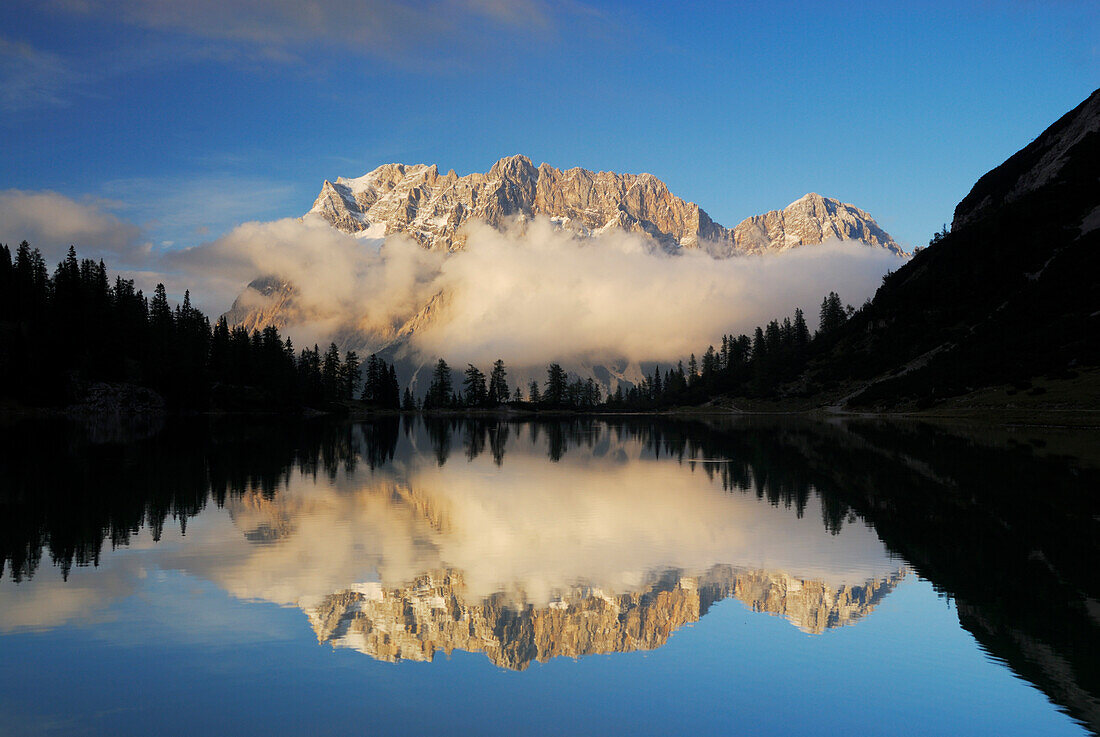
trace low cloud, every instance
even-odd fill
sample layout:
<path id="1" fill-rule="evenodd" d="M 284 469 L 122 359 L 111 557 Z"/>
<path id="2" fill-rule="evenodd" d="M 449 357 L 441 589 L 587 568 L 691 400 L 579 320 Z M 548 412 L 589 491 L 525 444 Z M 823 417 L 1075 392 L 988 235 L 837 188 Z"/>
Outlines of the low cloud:
<path id="1" fill-rule="evenodd" d="M 646 238 L 620 231 L 581 239 L 540 218 L 522 229 L 504 232 L 480 224 L 469 228 L 466 249 L 450 255 L 426 251 L 407 239 L 390 237 L 383 246 L 339 233 L 320 220 L 308 219 L 245 224 L 213 243 L 174 255 L 172 265 L 206 286 L 197 293 L 219 295 L 225 305 L 250 280 L 262 275 L 277 275 L 295 285 L 296 313 L 287 329 L 297 342 L 323 342 L 333 335 L 353 332 L 390 334 L 440 294 L 442 298 L 412 336 L 411 347 L 427 360 L 440 355 L 459 366 L 467 362 L 484 365 L 499 357 L 514 365 L 538 365 L 553 361 L 592 360 L 674 361 L 718 341 L 722 334 L 745 332 L 802 306 L 812 326 L 823 294 L 834 289 L 856 306 L 875 292 L 883 274 L 903 262 L 887 251 L 855 243 L 836 242 L 798 248 L 774 255 L 717 259 L 700 250 L 668 254 Z"/>
<path id="2" fill-rule="evenodd" d="M 76 200 L 56 192 L 10 189 L 0 191 L 0 241 L 13 247 L 23 240 L 40 249 L 50 264 L 61 258 L 70 245 L 75 245 L 82 256 L 106 257 L 113 266 L 135 266 L 149 256 L 149 244 L 144 240 L 141 228 L 118 217 L 107 210 L 103 201 L 92 199 Z"/>
<path id="3" fill-rule="evenodd" d="M 886 271 L 901 264 L 894 254 L 855 243 L 834 243 L 798 248 L 774 255 L 717 259 L 695 249 L 670 255 L 638 236 L 616 231 L 591 240 L 579 239 L 540 220 L 520 236 L 503 234 L 484 226 L 472 231 L 467 251 L 445 262 L 438 281 L 439 289 L 451 295 L 448 311 L 415 337 L 414 345 L 426 355 L 444 355 L 459 362 L 487 363 L 498 357 L 525 365 L 539 365 L 555 360 L 624 358 L 641 361 L 671 361 L 701 350 L 725 333 L 751 332 L 754 327 L 803 307 L 812 323 L 823 294 L 833 289 L 856 305 L 872 294 Z"/>
<path id="4" fill-rule="evenodd" d="M 245 223 L 211 244 L 166 254 L 165 265 L 196 285 L 192 292 L 200 296 L 201 304 L 227 306 L 249 281 L 261 275 L 274 275 L 292 282 L 296 290 L 296 306 L 307 321 L 297 325 L 296 341 L 305 336 L 319 341 L 345 328 L 367 332 L 392 330 L 417 311 L 433 292 L 444 258 L 440 253 L 427 251 L 404 237 L 390 237 L 384 244 L 359 240 L 335 230 L 323 221 L 308 218 L 303 221 L 288 219 L 265 223 Z"/>

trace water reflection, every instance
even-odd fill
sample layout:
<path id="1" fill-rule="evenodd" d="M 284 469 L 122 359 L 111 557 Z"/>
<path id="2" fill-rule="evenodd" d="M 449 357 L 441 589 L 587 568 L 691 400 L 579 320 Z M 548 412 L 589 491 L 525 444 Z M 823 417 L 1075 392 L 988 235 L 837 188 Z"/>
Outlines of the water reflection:
<path id="1" fill-rule="evenodd" d="M 439 650 L 449 655 L 454 649 L 485 653 L 494 664 L 521 671 L 534 661 L 545 662 L 553 657 L 647 650 L 662 646 L 679 627 L 698 621 L 713 603 L 733 595 L 756 611 L 782 615 L 805 632 L 819 635 L 827 628 L 850 624 L 871 611 L 901 576 L 901 572 L 879 581 L 833 587 L 823 581 L 798 579 L 784 572 L 746 571 L 721 564 L 698 576 L 686 576 L 670 571 L 629 592 L 616 593 L 597 588 L 576 586 L 559 592 L 547 605 L 518 606 L 505 593 L 469 600 L 463 575 L 458 569 L 423 574 L 403 587 L 390 589 L 378 583 L 361 584 L 326 597 L 306 611 L 319 641 L 354 649 L 381 660 L 431 661 Z"/>
<path id="2" fill-rule="evenodd" d="M 1097 466 L 1064 457 L 1024 432 L 965 431 L 918 424 L 568 419 L 553 422 L 439 419 L 426 422 L 390 418 L 351 426 L 324 422 L 297 424 L 175 423 L 128 438 L 64 426 L 2 428 L 4 490 L 0 491 L 1 628 L 46 627 L 86 616 L 133 589 L 132 581 L 152 566 L 185 572 L 213 582 L 233 595 L 302 609 L 320 642 L 356 649 L 380 660 L 431 660 L 438 651 L 478 651 L 500 666 L 521 670 L 538 660 L 658 648 L 678 629 L 697 620 L 718 600 L 733 598 L 814 634 L 866 618 L 911 568 L 956 602 L 960 623 L 995 655 L 1094 730 L 1100 725 L 1097 548 Z M 119 545 L 143 548 L 141 560 L 104 560 L 104 550 Z M 44 550 L 64 580 L 42 575 Z M 94 581 L 79 567 L 103 561 Z"/>

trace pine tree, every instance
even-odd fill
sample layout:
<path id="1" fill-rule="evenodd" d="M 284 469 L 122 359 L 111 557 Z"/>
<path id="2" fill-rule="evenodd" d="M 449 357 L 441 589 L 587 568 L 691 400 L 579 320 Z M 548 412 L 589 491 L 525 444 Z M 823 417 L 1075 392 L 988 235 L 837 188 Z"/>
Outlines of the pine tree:
<path id="1" fill-rule="evenodd" d="M 782 332 L 778 321 L 772 320 L 767 326 L 765 333 L 765 339 L 767 347 L 767 353 L 771 355 L 778 355 L 782 345 Z"/>
<path id="2" fill-rule="evenodd" d="M 717 369 L 717 362 L 715 348 L 711 344 L 704 354 L 702 364 L 702 379 L 710 380 Z"/>
<path id="3" fill-rule="evenodd" d="M 793 343 L 796 348 L 804 348 L 810 342 L 810 336 L 803 312 L 800 307 L 795 309 L 795 317 L 792 330 L 793 336 Z"/>
<path id="4" fill-rule="evenodd" d="M 507 402 L 510 398 L 510 394 L 506 379 L 507 374 L 503 360 L 499 359 L 494 363 L 490 376 L 488 390 L 488 402 L 492 405 L 498 405 Z"/>
<path id="5" fill-rule="evenodd" d="M 486 402 L 487 395 L 486 380 L 485 374 L 472 364 L 468 364 L 468 366 L 464 373 L 464 397 L 467 405 L 473 407 L 483 406 Z"/>
<path id="6" fill-rule="evenodd" d="M 840 298 L 836 292 L 830 292 L 823 300 L 820 315 L 819 334 L 828 335 L 838 328 L 847 320 L 848 314 L 846 313 Z"/>
<path id="7" fill-rule="evenodd" d="M 400 410 L 400 385 L 397 378 L 395 366 L 391 363 L 388 367 L 386 386 L 386 401 L 384 406 L 388 409 L 395 410 Z"/>
<path id="8" fill-rule="evenodd" d="M 767 353 L 767 346 L 765 340 L 764 332 L 762 328 L 758 326 L 755 330 L 752 344 L 751 355 L 751 359 L 754 364 L 762 364 Z"/>
<path id="9" fill-rule="evenodd" d="M 327 402 L 338 398 L 340 385 L 341 363 L 339 349 L 333 341 L 326 351 L 322 360 L 321 371 L 321 380 L 323 396 Z"/>
<path id="10" fill-rule="evenodd" d="M 547 376 L 546 389 L 544 397 L 545 402 L 549 405 L 556 408 L 564 406 L 566 399 L 567 386 L 568 382 L 566 373 L 559 363 L 551 363 L 547 369 Z"/>
<path id="11" fill-rule="evenodd" d="M 150 303 L 150 318 L 154 329 L 159 330 L 165 330 L 173 324 L 173 318 L 172 311 L 167 300 L 166 291 L 163 283 L 158 283 L 155 288 L 154 296 Z"/>
<path id="12" fill-rule="evenodd" d="M 358 355 L 355 351 L 349 351 L 346 355 L 344 362 L 341 368 L 340 382 L 341 392 L 341 397 L 348 400 L 352 399 L 362 377 L 362 372 Z"/>
<path id="13" fill-rule="evenodd" d="M 435 367 L 424 402 L 424 409 L 435 409 L 444 408 L 450 405 L 454 396 L 453 385 L 450 368 L 444 359 L 440 358 Z"/>

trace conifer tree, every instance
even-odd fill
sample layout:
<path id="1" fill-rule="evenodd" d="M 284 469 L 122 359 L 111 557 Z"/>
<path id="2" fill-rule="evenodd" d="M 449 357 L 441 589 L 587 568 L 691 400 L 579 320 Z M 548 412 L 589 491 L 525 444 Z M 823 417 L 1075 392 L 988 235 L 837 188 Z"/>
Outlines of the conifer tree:
<path id="1" fill-rule="evenodd" d="M 386 395 L 386 401 L 384 406 L 388 409 L 396 410 L 400 409 L 400 387 L 396 373 L 395 366 L 390 364 L 387 372 Z"/>
<path id="2" fill-rule="evenodd" d="M 561 407 L 565 404 L 568 379 L 565 372 L 559 363 L 551 363 L 547 369 L 547 375 L 546 390 L 544 396 L 544 401 L 549 405 L 556 408 Z"/>
<path id="3" fill-rule="evenodd" d="M 440 358 L 433 371 L 432 377 L 424 402 L 424 409 L 437 409 L 444 408 L 450 405 L 454 396 L 453 385 L 450 368 L 444 359 Z"/>
<path id="4" fill-rule="evenodd" d="M 341 367 L 340 354 L 337 346 L 333 341 L 326 351 L 322 360 L 321 371 L 321 380 L 323 397 L 327 402 L 338 398 L 339 394 Z"/>
<path id="5" fill-rule="evenodd" d="M 158 283 L 155 288 L 154 295 L 150 303 L 150 318 L 154 329 L 162 330 L 169 326 L 173 323 L 173 315 L 167 299 L 165 287 L 163 283 Z"/>
<path id="6" fill-rule="evenodd" d="M 819 334 L 828 335 L 843 324 L 846 320 L 848 316 L 844 308 L 839 295 L 835 292 L 830 292 L 823 300 L 820 315 Z"/>
<path id="7" fill-rule="evenodd" d="M 494 364 L 491 372 L 488 387 L 488 402 L 492 405 L 498 405 L 507 402 L 510 398 L 510 394 L 506 378 L 507 374 L 503 360 L 498 359 Z"/>
<path id="8" fill-rule="evenodd" d="M 488 394 L 485 374 L 472 364 L 468 364 L 468 366 L 464 373 L 465 377 L 463 382 L 465 399 L 467 406 L 476 407 L 482 406 L 486 403 Z"/>
<path id="9" fill-rule="evenodd" d="M 352 399 L 362 377 L 362 372 L 358 355 L 355 351 L 349 351 L 346 355 L 341 371 L 340 379 L 341 395 L 342 399 Z"/>
<path id="10" fill-rule="evenodd" d="M 804 348 L 810 342 L 810 336 L 803 312 L 800 307 L 795 309 L 795 317 L 792 330 L 793 338 L 793 343 L 796 348 Z"/>

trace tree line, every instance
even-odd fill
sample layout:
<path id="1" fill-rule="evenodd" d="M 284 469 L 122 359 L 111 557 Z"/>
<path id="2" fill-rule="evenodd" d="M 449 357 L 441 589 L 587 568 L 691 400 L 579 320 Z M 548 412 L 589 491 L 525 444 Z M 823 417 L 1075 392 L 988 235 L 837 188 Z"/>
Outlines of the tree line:
<path id="1" fill-rule="evenodd" d="M 36 406 L 62 405 L 80 399 L 84 384 L 95 382 L 122 382 L 148 387 L 161 395 L 172 408 L 279 409 L 326 405 L 352 399 L 363 383 L 362 399 L 377 408 L 398 409 L 399 393 L 394 367 L 374 355 L 366 362 L 366 383 L 360 359 L 353 350 L 343 355 L 333 342 L 324 352 L 317 345 L 297 351 L 289 337 L 284 338 L 274 325 L 250 332 L 239 326 L 230 328 L 223 316 L 212 325 L 206 315 L 191 305 L 189 292 L 173 308 L 162 283 L 157 285 L 151 298 L 119 275 L 111 284 L 103 260 L 79 259 L 73 246 L 50 274 L 41 252 L 24 241 L 13 251 L 0 244 L 0 376 L 0 394 Z"/>
<path id="2" fill-rule="evenodd" d="M 658 363 L 637 385 L 624 389 L 621 385 L 605 399 L 607 409 L 648 410 L 701 404 L 716 396 L 731 395 L 760 398 L 775 397 L 780 386 L 796 382 L 811 360 L 831 346 L 837 333 L 856 311 L 851 305 L 845 305 L 836 292 L 830 292 L 821 303 L 817 331 L 811 334 L 803 310 L 796 308 L 794 315 L 756 327 L 753 335 L 723 335 L 720 346 L 709 345 L 699 358 L 691 353 L 686 368 L 682 360 L 664 369 Z M 808 385 L 795 390 L 807 396 L 816 388 Z"/>
<path id="3" fill-rule="evenodd" d="M 149 387 L 163 396 L 171 408 L 244 410 L 323 407 L 358 399 L 373 409 L 415 411 L 490 409 L 509 405 L 521 409 L 580 411 L 635 411 L 701 404 L 721 394 L 768 398 L 798 379 L 811 359 L 831 346 L 831 339 L 855 311 L 833 291 L 822 300 L 817 331 L 812 334 L 802 311 L 756 328 L 753 335 L 723 336 L 719 348 L 712 345 L 674 366 L 654 365 L 639 383 L 623 383 L 605 397 L 596 381 L 571 375 L 557 362 L 547 365 L 545 381 L 510 388 L 505 363 L 499 358 L 486 373 L 471 363 L 458 375 L 442 357 L 435 363 L 425 395 L 419 401 L 410 386 L 401 388 L 394 365 L 373 354 L 364 363 L 354 350 L 342 355 L 337 345 L 299 349 L 272 324 L 259 331 L 229 326 L 223 316 L 214 323 L 192 305 L 187 291 L 181 304 L 170 305 L 163 283 L 157 285 L 151 299 L 120 275 L 110 282 L 104 262 L 78 258 L 73 246 L 51 275 L 40 252 L 24 241 L 14 251 L 0 244 L 0 374 L 10 378 L 0 384 L 0 394 L 34 405 L 62 405 L 78 399 L 87 382 L 123 382 Z"/>
<path id="4" fill-rule="evenodd" d="M 488 377 L 476 366 L 468 364 L 462 375 L 461 387 L 455 385 L 452 369 L 445 359 L 440 358 L 434 367 L 428 388 L 421 404 L 416 406 L 410 392 L 406 409 L 439 410 L 494 408 L 509 404 L 526 408 L 554 410 L 593 410 L 601 405 L 601 389 L 592 378 L 582 379 L 570 376 L 559 363 L 551 363 L 547 368 L 547 379 L 544 386 L 533 380 L 528 384 L 526 399 L 522 387 L 509 388 L 506 368 L 502 358 L 495 361 Z"/>

